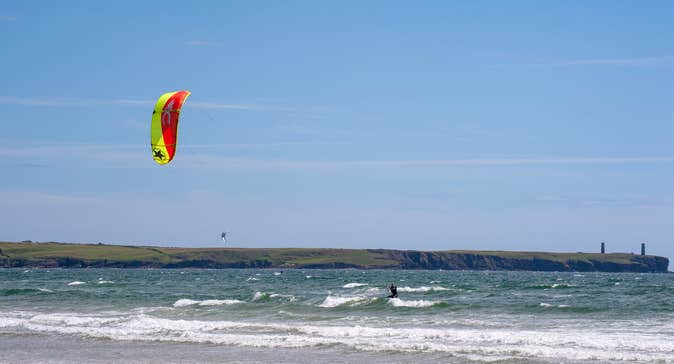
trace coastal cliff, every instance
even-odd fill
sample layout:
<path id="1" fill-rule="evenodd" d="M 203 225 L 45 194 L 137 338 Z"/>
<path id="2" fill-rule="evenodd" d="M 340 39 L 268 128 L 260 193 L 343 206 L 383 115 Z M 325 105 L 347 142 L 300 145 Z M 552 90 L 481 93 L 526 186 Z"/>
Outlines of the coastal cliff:
<path id="1" fill-rule="evenodd" d="M 100 267 L 137 268 L 291 268 L 316 269 L 327 268 L 389 269 L 500 270 L 535 271 L 638 272 L 664 273 L 668 271 L 669 260 L 664 257 L 648 255 L 644 256 L 624 253 L 601 254 L 595 253 L 560 253 L 493 251 L 429 251 L 370 249 L 325 249 L 291 248 L 248 249 L 240 248 L 178 248 L 92 244 L 42 243 L 24 242 L 20 243 L 0 242 L 0 267 L 56 267 L 77 268 Z"/>
<path id="2" fill-rule="evenodd" d="M 632 272 L 667 272 L 669 261 L 666 257 L 652 256 L 644 256 L 621 253 L 606 254 L 588 253 L 554 253 L 532 252 L 491 252 L 447 251 L 425 252 L 417 251 L 387 251 L 389 255 L 401 264 L 402 269 L 449 269 L 472 270 L 508 270 L 531 271 L 571 271 Z"/>

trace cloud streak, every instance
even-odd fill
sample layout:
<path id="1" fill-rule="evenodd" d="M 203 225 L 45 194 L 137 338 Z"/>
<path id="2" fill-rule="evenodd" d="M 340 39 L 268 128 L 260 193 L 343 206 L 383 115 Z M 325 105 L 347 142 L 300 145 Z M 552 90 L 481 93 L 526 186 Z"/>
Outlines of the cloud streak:
<path id="1" fill-rule="evenodd" d="M 231 110 L 259 110 L 263 108 L 255 105 L 237 104 L 214 103 L 198 102 L 190 102 L 190 107 L 201 109 L 215 109 L 224 110 L 222 109 Z"/>
<path id="2" fill-rule="evenodd" d="M 69 99 L 63 98 L 43 98 L 27 97 L 5 96 L 0 96 L 0 104 L 26 106 L 46 106 L 69 107 L 77 107 L 92 106 L 96 104 L 90 100 L 79 99 L 73 98 Z"/>
<path id="3" fill-rule="evenodd" d="M 655 198 L 648 195 L 641 195 L 628 194 L 619 196 L 591 196 L 593 197 L 548 195 L 535 197 L 534 200 L 541 203 L 550 204 L 558 204 L 576 207 L 629 207 L 652 206 L 673 206 L 673 200 L 664 198 Z"/>
<path id="4" fill-rule="evenodd" d="M 674 56 L 661 56 L 659 57 L 649 57 L 627 58 L 615 58 L 593 59 L 582 59 L 570 61 L 565 64 L 568 65 L 651 65 L 667 63 L 674 62 Z"/>
<path id="5" fill-rule="evenodd" d="M 258 144 L 196 144 L 180 146 L 180 154 L 174 163 L 181 168 L 213 169 L 224 168 L 261 169 L 302 169 L 306 170 L 325 169 L 378 168 L 431 168 L 454 167 L 496 167 L 548 165 L 592 165 L 674 163 L 674 156 L 632 157 L 580 157 L 494 158 L 442 159 L 389 160 L 295 160 L 234 158 L 226 157 L 226 152 L 219 153 L 205 152 L 204 149 L 262 147 L 280 147 L 306 143 L 260 143 Z M 50 161 L 67 161 L 69 165 L 85 166 L 89 161 L 98 167 L 131 168 L 143 166 L 150 162 L 149 155 L 149 146 L 128 144 L 122 145 L 106 145 L 84 144 L 82 145 L 58 145 L 42 146 L 0 147 L 0 157 L 7 159 L 14 159 L 14 162 L 46 164 Z"/>
<path id="6" fill-rule="evenodd" d="M 5 96 L 0 96 L 0 104 L 24 106 L 53 107 L 88 107 L 104 105 L 121 105 L 144 106 L 153 106 L 156 101 L 148 100 L 126 99 L 108 99 L 110 100 L 94 99 L 66 98 L 52 98 Z M 261 110 L 265 108 L 258 105 L 244 104 L 221 103 L 189 102 L 189 107 L 197 109 L 224 110 Z"/>
<path id="7" fill-rule="evenodd" d="M 207 41 L 199 40 L 193 40 L 185 42 L 186 45 L 194 47 L 215 47 L 221 45 L 220 43 Z"/>
<path id="8" fill-rule="evenodd" d="M 356 168 L 405 168 L 428 167 L 455 167 L 464 166 L 481 167 L 504 166 L 541 165 L 581 165 L 604 164 L 629 164 L 652 163 L 669 163 L 674 162 L 674 157 L 621 157 L 607 158 L 585 157 L 563 158 L 516 158 L 466 159 L 448 159 L 442 160 L 438 159 L 418 160 L 360 160 L 338 161 L 312 161 L 278 160 L 236 159 L 214 157 L 210 155 L 191 155 L 185 157 L 190 159 L 186 166 L 196 168 L 271 168 L 304 169 L 333 169 Z"/>

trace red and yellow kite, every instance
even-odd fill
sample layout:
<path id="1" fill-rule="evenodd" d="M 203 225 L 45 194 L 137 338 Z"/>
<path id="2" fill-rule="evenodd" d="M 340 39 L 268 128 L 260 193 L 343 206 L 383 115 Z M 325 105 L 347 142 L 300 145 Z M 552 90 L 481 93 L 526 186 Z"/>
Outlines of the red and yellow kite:
<path id="1" fill-rule="evenodd" d="M 190 94 L 188 90 L 164 93 L 158 100 L 153 111 L 151 127 L 151 145 L 153 157 L 156 162 L 161 165 L 169 163 L 173 158 L 176 151 L 178 124 L 181 109 L 185 101 Z"/>

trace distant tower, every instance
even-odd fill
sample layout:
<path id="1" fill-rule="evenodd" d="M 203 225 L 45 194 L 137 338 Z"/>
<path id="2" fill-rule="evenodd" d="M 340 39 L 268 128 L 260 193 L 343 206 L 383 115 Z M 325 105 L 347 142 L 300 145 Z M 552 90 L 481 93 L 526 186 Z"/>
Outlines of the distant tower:
<path id="1" fill-rule="evenodd" d="M 605 244 L 603 241 L 601 244 L 601 254 L 605 254 Z"/>
<path id="2" fill-rule="evenodd" d="M 646 255 L 646 245 L 645 243 L 641 243 L 641 254 L 642 256 Z"/>

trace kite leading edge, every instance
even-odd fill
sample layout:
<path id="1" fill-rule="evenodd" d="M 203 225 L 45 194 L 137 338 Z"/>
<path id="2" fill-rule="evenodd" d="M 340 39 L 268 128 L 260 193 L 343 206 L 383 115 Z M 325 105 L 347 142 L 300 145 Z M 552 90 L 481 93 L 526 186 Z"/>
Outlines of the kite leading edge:
<path id="1" fill-rule="evenodd" d="M 161 165 L 169 163 L 173 158 L 176 151 L 178 124 L 181 109 L 190 92 L 186 90 L 171 92 L 163 94 L 158 100 L 153 111 L 151 126 L 151 145 L 153 157 L 156 162 Z"/>

